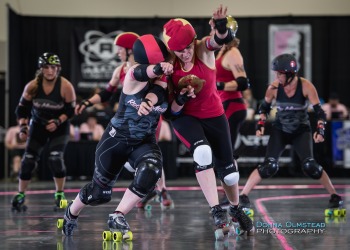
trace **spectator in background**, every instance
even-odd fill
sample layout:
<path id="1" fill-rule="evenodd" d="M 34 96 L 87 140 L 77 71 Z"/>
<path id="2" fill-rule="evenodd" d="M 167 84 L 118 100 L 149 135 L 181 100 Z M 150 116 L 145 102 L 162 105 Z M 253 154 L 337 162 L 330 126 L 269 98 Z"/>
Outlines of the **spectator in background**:
<path id="1" fill-rule="evenodd" d="M 326 114 L 326 119 L 329 120 L 336 119 L 343 120 L 348 118 L 348 109 L 344 104 L 340 103 L 340 101 L 337 93 L 333 92 L 332 92 L 329 97 L 328 102 L 322 105 L 322 107 Z"/>
<path id="2" fill-rule="evenodd" d="M 84 138 L 84 135 L 88 135 L 86 139 L 95 141 L 99 141 L 103 135 L 104 129 L 102 125 L 98 123 L 96 116 L 93 112 L 88 113 L 88 114 L 86 122 L 82 123 L 80 126 L 80 137 L 81 139 Z"/>
<path id="3" fill-rule="evenodd" d="M 246 101 L 248 104 L 247 106 L 254 110 L 254 114 L 256 111 L 258 106 L 258 102 L 254 97 L 251 89 L 249 88 L 247 89 L 246 90 L 242 92 L 243 96 L 243 97 Z"/>
<path id="4" fill-rule="evenodd" d="M 15 126 L 9 127 L 6 133 L 5 138 L 5 147 L 9 150 L 11 170 L 11 179 L 15 181 L 17 177 L 20 169 L 21 163 L 21 159 L 24 153 L 24 150 L 26 145 L 25 140 L 21 140 L 19 137 L 20 129 L 19 123 Z"/>

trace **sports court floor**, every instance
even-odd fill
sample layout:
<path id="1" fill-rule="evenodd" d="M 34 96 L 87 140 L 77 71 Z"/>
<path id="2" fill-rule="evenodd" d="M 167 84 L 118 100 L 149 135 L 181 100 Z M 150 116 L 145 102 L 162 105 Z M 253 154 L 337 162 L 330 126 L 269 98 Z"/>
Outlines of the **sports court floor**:
<path id="1" fill-rule="evenodd" d="M 162 211 L 158 203 L 153 203 L 152 211 L 146 211 L 135 208 L 131 213 L 126 216 L 133 232 L 134 240 L 130 243 L 122 243 L 104 242 L 102 238 L 102 232 L 107 229 L 107 218 L 109 213 L 113 212 L 123 193 L 130 181 L 122 181 L 115 186 L 112 202 L 98 207 L 88 207 L 84 210 L 79 218 L 78 227 L 73 237 L 64 237 L 56 226 L 57 219 L 63 218 L 63 211 L 55 212 L 53 208 L 53 182 L 32 182 L 26 198 L 27 211 L 23 213 L 12 212 L 10 204 L 11 198 L 17 188 L 17 183 L 0 182 L 0 249 L 32 250 L 51 249 L 63 250 L 72 249 L 98 249 L 149 250 L 220 249 L 313 249 L 321 250 L 326 249 L 349 249 L 350 243 L 350 223 L 348 217 L 324 217 L 324 211 L 328 203 L 329 197 L 325 190 L 315 181 L 307 179 L 277 179 L 265 180 L 250 193 L 250 198 L 254 203 L 255 214 L 253 219 L 256 230 L 255 236 L 232 236 L 220 241 L 215 241 L 213 221 L 209 213 L 209 208 L 194 178 L 168 181 L 168 186 L 175 204 L 175 209 Z M 345 208 L 349 211 L 350 207 L 350 180 L 345 178 L 332 179 L 338 192 L 343 196 Z M 73 199 L 79 190 L 86 182 L 67 181 L 66 195 L 69 200 Z M 244 185 L 246 180 L 242 179 L 239 184 Z"/>

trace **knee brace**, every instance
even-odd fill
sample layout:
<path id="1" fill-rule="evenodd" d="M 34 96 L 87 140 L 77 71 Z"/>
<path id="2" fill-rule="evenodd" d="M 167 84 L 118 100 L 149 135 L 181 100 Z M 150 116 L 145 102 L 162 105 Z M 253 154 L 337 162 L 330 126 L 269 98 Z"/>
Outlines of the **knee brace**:
<path id="1" fill-rule="evenodd" d="M 50 167 L 54 177 L 58 178 L 62 178 L 66 176 L 66 168 L 64 162 L 63 156 L 63 152 L 55 151 L 51 151 L 49 157 L 48 156 L 48 161 L 49 167 Z"/>
<path id="2" fill-rule="evenodd" d="M 312 158 L 306 158 L 302 163 L 302 169 L 304 173 L 304 174 L 314 179 L 320 179 L 322 175 L 323 171 L 323 168 Z"/>
<path id="3" fill-rule="evenodd" d="M 25 153 L 22 160 L 21 168 L 19 176 L 21 180 L 30 180 L 32 176 L 32 172 L 35 168 L 37 165 L 38 157 L 35 156 L 31 154 Z"/>
<path id="4" fill-rule="evenodd" d="M 79 193 L 79 197 L 82 203 L 86 205 L 96 206 L 107 203 L 111 200 L 112 193 L 112 189 L 111 187 L 107 187 L 103 188 L 101 187 L 93 181 L 89 183 L 82 188 Z"/>
<path id="5" fill-rule="evenodd" d="M 161 178 L 162 170 L 161 162 L 158 159 L 154 158 L 148 158 L 143 161 L 140 162 L 137 166 L 137 168 L 134 179 L 129 188 L 132 192 L 141 198 L 145 197 L 149 192 L 153 191 L 159 179 Z"/>
<path id="6" fill-rule="evenodd" d="M 196 147 L 193 153 L 193 155 L 195 171 L 198 172 L 208 169 L 212 168 L 212 153 L 211 149 L 209 145 L 198 145 L 200 146 Z"/>
<path id="7" fill-rule="evenodd" d="M 238 167 L 236 161 L 234 160 L 233 164 L 231 164 L 227 166 L 221 167 L 217 167 L 216 170 L 217 174 L 219 179 L 228 186 L 232 186 L 238 183 L 239 179 L 240 175 L 239 177 Z"/>
<path id="8" fill-rule="evenodd" d="M 261 178 L 269 178 L 276 174 L 279 168 L 279 166 L 277 160 L 274 158 L 270 157 L 266 159 L 262 164 L 258 166 L 258 172 Z"/>

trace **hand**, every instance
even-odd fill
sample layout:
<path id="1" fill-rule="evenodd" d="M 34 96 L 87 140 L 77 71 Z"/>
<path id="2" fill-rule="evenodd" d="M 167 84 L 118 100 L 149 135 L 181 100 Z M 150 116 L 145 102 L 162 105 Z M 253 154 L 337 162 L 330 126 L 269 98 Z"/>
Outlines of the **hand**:
<path id="1" fill-rule="evenodd" d="M 138 113 L 139 116 L 146 115 L 147 115 L 152 111 L 153 105 L 151 100 L 147 98 L 144 98 L 141 103 L 139 108 Z"/>
<path id="2" fill-rule="evenodd" d="M 313 136 L 314 141 L 315 143 L 319 143 L 324 142 L 324 137 L 320 134 L 317 132 L 315 132 Z"/>
<path id="3" fill-rule="evenodd" d="M 29 132 L 28 125 L 26 124 L 22 124 L 20 125 L 20 129 L 19 136 L 20 140 L 25 141 L 27 140 Z"/>
<path id="4" fill-rule="evenodd" d="M 53 119 L 49 120 L 46 126 L 46 129 L 50 132 L 52 132 L 56 130 L 62 122 L 61 123 L 60 119 Z"/>
<path id="5" fill-rule="evenodd" d="M 188 87 L 183 88 L 177 96 L 176 95 L 175 102 L 180 106 L 182 106 L 188 101 L 192 98 L 195 98 L 196 96 L 194 92 L 194 88 L 190 85 L 186 86 Z"/>
<path id="6" fill-rule="evenodd" d="M 80 104 L 76 105 L 75 110 L 75 114 L 78 115 L 82 113 L 86 108 L 92 106 L 93 104 L 88 100 L 83 100 Z"/>
<path id="7" fill-rule="evenodd" d="M 218 20 L 216 19 L 221 19 L 226 18 L 227 14 L 227 7 L 224 8 L 221 4 L 216 10 L 216 11 L 213 12 L 213 19 Z"/>
<path id="8" fill-rule="evenodd" d="M 160 64 L 165 75 L 171 75 L 173 72 L 173 65 L 171 63 L 167 62 L 161 62 Z"/>

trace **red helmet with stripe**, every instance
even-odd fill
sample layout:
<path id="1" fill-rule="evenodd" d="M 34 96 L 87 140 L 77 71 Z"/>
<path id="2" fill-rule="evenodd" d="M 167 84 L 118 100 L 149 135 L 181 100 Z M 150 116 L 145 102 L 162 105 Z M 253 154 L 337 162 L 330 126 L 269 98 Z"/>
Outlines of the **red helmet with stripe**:
<path id="1" fill-rule="evenodd" d="M 128 49 L 132 49 L 133 47 L 134 42 L 140 37 L 139 35 L 133 32 L 125 32 L 118 34 L 115 39 L 114 44 L 121 47 Z"/>
<path id="2" fill-rule="evenodd" d="M 133 47 L 134 59 L 137 63 L 144 64 L 156 64 L 161 62 L 166 61 L 169 56 L 169 53 L 164 43 L 157 37 L 150 34 L 148 34 L 140 37 L 136 40 Z"/>
<path id="3" fill-rule="evenodd" d="M 190 23 L 186 20 L 181 18 L 175 18 L 177 19 L 172 19 L 167 22 L 163 27 L 163 38 L 168 48 L 172 51 L 180 51 L 184 49 L 192 43 L 196 37 L 196 34 L 194 29 Z"/>

